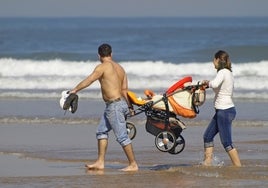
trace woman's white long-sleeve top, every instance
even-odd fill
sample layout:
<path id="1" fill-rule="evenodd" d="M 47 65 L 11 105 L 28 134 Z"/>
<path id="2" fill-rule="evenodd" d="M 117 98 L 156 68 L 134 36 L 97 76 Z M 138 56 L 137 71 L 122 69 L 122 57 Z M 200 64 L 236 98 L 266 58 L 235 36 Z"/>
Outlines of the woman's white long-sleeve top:
<path id="1" fill-rule="evenodd" d="M 227 109 L 235 106 L 232 99 L 234 86 L 234 80 L 233 75 L 231 71 L 227 69 L 221 69 L 221 70 L 217 72 L 217 74 L 215 78 L 209 82 L 209 87 L 213 89 L 215 93 L 214 103 L 214 107 L 217 109 Z"/>

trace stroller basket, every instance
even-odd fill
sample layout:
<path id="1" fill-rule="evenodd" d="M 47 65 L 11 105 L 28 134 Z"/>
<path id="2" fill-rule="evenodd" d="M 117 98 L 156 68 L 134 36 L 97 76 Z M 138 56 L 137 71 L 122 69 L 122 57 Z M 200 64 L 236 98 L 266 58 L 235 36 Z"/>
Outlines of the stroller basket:
<path id="1" fill-rule="evenodd" d="M 180 124 L 175 121 L 172 121 L 167 124 L 169 125 L 166 125 L 165 121 L 163 119 L 159 119 L 154 117 L 147 117 L 146 124 L 146 131 L 150 133 L 155 136 L 156 136 L 161 132 L 167 130 L 174 133 L 177 138 L 181 133 L 184 128 L 185 127 L 181 127 Z"/>
<path id="2" fill-rule="evenodd" d="M 145 128 L 146 126 L 146 131 L 150 133 L 155 136 L 156 136 L 161 132 L 166 130 L 169 131 L 173 132 L 177 138 L 180 134 L 181 134 L 182 130 L 186 128 L 184 124 L 178 119 L 177 119 L 175 114 L 171 113 L 167 119 L 165 111 L 153 109 L 152 108 L 153 112 L 149 113 L 148 112 L 146 113 L 147 117 L 146 123 Z"/>

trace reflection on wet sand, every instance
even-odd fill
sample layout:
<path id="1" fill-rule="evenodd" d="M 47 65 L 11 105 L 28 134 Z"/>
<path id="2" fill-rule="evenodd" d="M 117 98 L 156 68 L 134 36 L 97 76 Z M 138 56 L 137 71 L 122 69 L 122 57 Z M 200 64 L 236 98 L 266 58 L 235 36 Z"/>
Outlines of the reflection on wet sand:
<path id="1" fill-rule="evenodd" d="M 137 121 L 137 135 L 133 142 L 134 151 L 140 168 L 138 172 L 123 172 L 119 170 L 126 165 L 127 161 L 120 147 L 111 136 L 106 158 L 105 170 L 87 170 L 84 165 L 95 161 L 97 155 L 96 140 L 94 134 L 96 125 L 80 124 L 50 124 L 42 123 L 38 124 L 8 123 L 0 125 L 0 167 L 0 187 L 98 187 L 192 187 L 197 186 L 214 188 L 215 186 L 240 187 L 268 187 L 268 169 L 268 142 L 267 138 L 268 126 L 259 122 L 257 126 L 245 126 L 244 122 L 238 120 L 233 130 L 235 140 L 234 141 L 240 153 L 242 164 L 241 168 L 231 167 L 231 163 L 220 142 L 218 137 L 215 141 L 215 156 L 225 163 L 220 166 L 204 167 L 199 165 L 201 158 L 200 153 L 202 153 L 202 133 L 206 125 L 207 121 L 200 121 L 199 124 L 191 125 L 191 122 L 185 123 L 189 125 L 183 133 L 186 143 L 185 151 L 177 155 L 172 155 L 168 153 L 157 150 L 154 144 L 154 137 L 146 132 L 142 121 Z"/>

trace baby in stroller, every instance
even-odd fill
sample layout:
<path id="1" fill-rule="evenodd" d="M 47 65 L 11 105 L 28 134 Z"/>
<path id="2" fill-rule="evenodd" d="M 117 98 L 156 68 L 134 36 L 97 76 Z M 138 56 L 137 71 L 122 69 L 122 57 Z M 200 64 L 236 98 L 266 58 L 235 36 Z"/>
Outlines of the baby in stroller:
<path id="1" fill-rule="evenodd" d="M 143 99 L 137 98 L 135 93 L 131 91 L 128 91 L 128 96 L 131 103 L 138 107 L 134 110 L 135 116 L 144 112 L 147 118 L 145 128 L 146 126 L 146 131 L 155 136 L 155 145 L 159 150 L 163 152 L 167 152 L 171 154 L 177 154 L 183 151 L 185 145 L 185 141 L 181 133 L 186 127 L 184 123 L 180 120 L 178 116 L 181 116 L 187 118 L 194 118 L 199 112 L 199 108 L 205 101 L 205 90 L 204 86 L 200 84 L 194 85 L 192 83 L 192 77 L 184 77 L 169 88 L 164 94 L 160 95 L 156 95 L 153 91 L 149 90 L 145 90 L 144 93 L 147 97 Z M 130 138 L 133 140 L 136 134 L 136 129 L 134 124 L 128 121 L 127 122 L 127 128 Z M 132 117 L 129 114 L 127 117 L 128 118 Z"/>

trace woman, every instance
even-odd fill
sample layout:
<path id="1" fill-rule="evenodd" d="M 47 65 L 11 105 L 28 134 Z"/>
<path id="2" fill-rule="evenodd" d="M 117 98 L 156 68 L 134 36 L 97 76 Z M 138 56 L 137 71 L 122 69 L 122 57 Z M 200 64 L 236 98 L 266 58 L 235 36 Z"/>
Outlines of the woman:
<path id="1" fill-rule="evenodd" d="M 226 151 L 231 159 L 234 166 L 242 166 L 237 151 L 234 147 L 232 141 L 231 130 L 232 122 L 236 115 L 236 110 L 232 99 L 234 84 L 234 79 L 232 74 L 231 63 L 229 56 L 225 51 L 220 50 L 215 54 L 213 62 L 214 66 L 217 71 L 217 75 L 214 79 L 210 81 L 204 80 L 203 83 L 208 87 L 213 89 L 215 93 L 214 104 L 215 109 L 215 113 L 203 136 L 204 142 L 204 158 L 203 165 L 210 166 L 212 162 L 213 156 L 213 151 L 214 145 L 213 140 L 216 134 L 219 133 L 221 142 Z"/>

